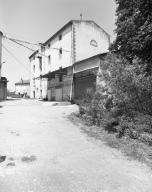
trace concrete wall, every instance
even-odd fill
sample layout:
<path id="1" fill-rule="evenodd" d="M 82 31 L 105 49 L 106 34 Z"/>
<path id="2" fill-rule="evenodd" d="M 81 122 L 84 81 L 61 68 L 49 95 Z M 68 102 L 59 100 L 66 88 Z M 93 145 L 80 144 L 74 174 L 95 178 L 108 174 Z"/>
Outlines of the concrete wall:
<path id="1" fill-rule="evenodd" d="M 39 58 L 38 60 L 37 55 L 36 53 L 30 61 L 30 72 L 31 70 L 30 79 L 30 97 L 33 98 L 39 98 L 39 95 L 37 90 L 40 89 L 40 84 L 39 80 L 35 79 L 36 78 L 40 76 L 39 63 Z M 34 69 L 35 67 L 35 71 Z M 35 91 L 35 95 L 34 93 Z"/>
<path id="2" fill-rule="evenodd" d="M 95 55 L 103 53 L 108 51 L 110 38 L 108 34 L 103 31 L 100 27 L 93 22 L 85 22 L 81 21 L 83 22 L 78 22 L 74 25 L 75 37 L 75 62 L 88 58 Z"/>
<path id="3" fill-rule="evenodd" d="M 72 26 L 69 26 L 63 30 L 60 34 L 54 37 L 51 41 L 47 43 L 43 49 L 42 49 L 38 51 L 42 54 L 36 54 L 31 59 L 30 63 L 31 69 L 30 88 L 30 97 L 33 98 L 34 98 L 33 92 L 35 92 L 35 98 L 37 98 L 37 99 L 41 97 L 43 98 L 48 97 L 47 84 L 47 79 L 34 79 L 51 71 L 52 72 L 59 69 L 60 67 L 64 68 L 70 66 L 72 63 L 72 55 L 71 57 L 72 51 L 71 53 L 72 45 Z M 39 63 L 39 59 L 36 57 L 38 56 L 42 57 L 42 70 L 40 70 Z M 60 41 L 59 36 L 60 35 L 62 35 L 62 39 Z M 35 72 L 33 71 L 33 67 L 35 64 Z M 60 50 L 62 47 L 62 54 L 60 54 Z"/>
<path id="4" fill-rule="evenodd" d="M 45 49 L 45 54 L 47 57 L 45 59 L 45 67 L 49 69 L 46 71 L 52 71 L 50 72 L 57 70 L 61 67 L 64 68 L 70 66 L 72 64 L 71 55 L 72 54 L 71 51 L 72 41 L 71 37 L 72 33 L 72 26 L 68 26 L 68 27 L 64 29 L 61 33 L 52 39 L 50 43 L 49 41 Z M 50 64 L 48 64 L 48 58 L 47 58 L 50 54 Z M 59 41 L 59 36 L 62 35 L 62 39 L 60 40 Z M 62 53 L 61 55 L 59 49 L 62 49 Z M 49 44 L 50 48 L 48 48 L 48 46 Z"/>
<path id="5" fill-rule="evenodd" d="M 48 72 L 48 69 L 45 68 L 46 65 L 43 62 L 43 57 L 42 60 L 42 69 L 40 66 L 40 58 L 39 60 L 40 55 L 38 53 L 34 55 L 32 59 L 31 57 L 30 64 L 30 72 L 31 70 L 30 79 L 30 96 L 31 98 L 35 98 L 40 99 L 38 98 L 43 98 L 47 97 L 47 79 L 43 79 L 43 80 L 38 77 L 41 77 L 39 76 Z M 35 69 L 34 71 L 34 67 L 35 65 Z"/>
<path id="6" fill-rule="evenodd" d="M 67 75 L 65 75 L 62 77 L 62 81 L 60 83 L 59 79 L 59 75 L 55 75 L 55 77 L 49 80 L 48 83 L 48 99 L 51 100 L 62 101 L 71 99 L 70 98 L 70 94 L 72 90 L 71 88 L 73 74 L 72 71 L 72 67 L 68 67 L 70 68 L 67 68 Z"/>

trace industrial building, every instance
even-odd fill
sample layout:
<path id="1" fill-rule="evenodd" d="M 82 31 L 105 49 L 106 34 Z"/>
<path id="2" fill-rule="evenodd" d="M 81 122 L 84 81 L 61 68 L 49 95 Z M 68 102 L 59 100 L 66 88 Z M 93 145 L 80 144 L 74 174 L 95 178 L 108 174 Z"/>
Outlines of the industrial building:
<path id="1" fill-rule="evenodd" d="M 107 52 L 109 47 L 110 42 L 110 38 L 109 34 L 93 21 L 83 20 L 72 20 L 65 25 L 51 37 L 45 42 L 41 44 L 40 49 L 36 51 L 29 57 L 30 61 L 31 72 L 30 83 L 30 97 L 39 99 L 40 98 L 51 100 L 61 101 L 66 100 L 71 100 L 75 98 L 80 97 L 84 94 L 84 91 L 89 89 L 94 88 L 95 83 L 96 79 L 97 70 L 99 66 L 101 55 Z M 95 72 L 95 76 L 91 73 Z"/>

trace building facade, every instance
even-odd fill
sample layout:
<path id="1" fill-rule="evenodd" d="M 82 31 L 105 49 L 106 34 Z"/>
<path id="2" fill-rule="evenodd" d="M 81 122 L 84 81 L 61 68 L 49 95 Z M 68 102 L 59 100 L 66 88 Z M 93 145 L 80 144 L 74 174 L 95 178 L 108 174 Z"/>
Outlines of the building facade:
<path id="1" fill-rule="evenodd" d="M 30 98 L 48 98 L 48 100 L 55 100 L 59 101 L 72 99 L 74 96 L 74 85 L 75 63 L 79 63 L 78 62 L 99 54 L 107 52 L 109 47 L 110 40 L 110 36 L 99 26 L 93 21 L 76 20 L 72 20 L 65 25 L 50 38 L 46 42 L 41 45 L 40 49 L 35 52 L 29 57 L 30 61 L 31 70 L 30 87 Z"/>
<path id="2" fill-rule="evenodd" d="M 22 77 L 20 81 L 15 83 L 15 94 L 23 96 L 25 96 L 29 97 L 30 95 L 30 81 L 28 80 L 23 80 Z"/>

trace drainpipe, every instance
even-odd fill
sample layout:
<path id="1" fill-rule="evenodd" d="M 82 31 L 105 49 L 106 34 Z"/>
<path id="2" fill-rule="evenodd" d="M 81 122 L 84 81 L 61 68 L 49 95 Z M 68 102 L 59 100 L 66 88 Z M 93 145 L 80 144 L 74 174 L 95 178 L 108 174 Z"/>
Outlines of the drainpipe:
<path id="1" fill-rule="evenodd" d="M 70 97 L 70 102 L 72 102 L 73 91 L 74 77 L 74 64 L 72 67 L 72 77 L 71 84 Z"/>
<path id="2" fill-rule="evenodd" d="M 75 60 L 76 54 L 76 43 L 75 34 L 76 36 L 75 32 L 76 34 L 74 23 L 72 25 L 72 31 L 71 35 L 72 43 L 71 48 L 72 52 L 71 55 L 72 69 L 72 78 L 71 82 L 70 97 L 70 102 L 72 102 L 73 91 L 74 83 L 74 65 L 76 58 Z"/>

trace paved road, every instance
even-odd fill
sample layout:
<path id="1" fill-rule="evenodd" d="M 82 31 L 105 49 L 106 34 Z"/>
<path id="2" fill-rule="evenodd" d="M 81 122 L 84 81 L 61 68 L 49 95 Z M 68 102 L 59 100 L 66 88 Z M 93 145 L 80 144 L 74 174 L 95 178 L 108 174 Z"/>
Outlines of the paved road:
<path id="1" fill-rule="evenodd" d="M 0 108 L 0 155 L 6 155 L 7 157 L 4 162 L 0 163 L 0 192 L 152 192 L 152 172 L 145 166 L 133 161 L 129 161 L 117 151 L 106 146 L 102 143 L 97 143 L 94 141 L 88 139 L 80 130 L 78 126 L 72 124 L 66 117 L 70 113 L 77 110 L 77 106 L 73 105 L 59 106 L 51 106 L 53 103 L 28 100 L 17 100 L 15 101 L 8 101 L 0 103 L 3 107 Z"/>

